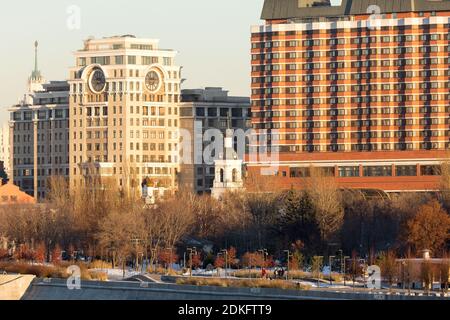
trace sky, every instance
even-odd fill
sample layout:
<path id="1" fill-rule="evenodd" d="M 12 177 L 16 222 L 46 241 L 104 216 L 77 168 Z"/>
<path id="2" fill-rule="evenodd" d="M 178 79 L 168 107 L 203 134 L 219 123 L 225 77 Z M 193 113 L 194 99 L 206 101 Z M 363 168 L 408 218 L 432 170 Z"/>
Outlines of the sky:
<path id="1" fill-rule="evenodd" d="M 74 64 L 73 52 L 83 47 L 83 40 L 91 36 L 98 38 L 115 35 L 133 34 L 138 37 L 160 39 L 160 48 L 178 50 L 176 64 L 183 66 L 184 89 L 211 86 L 220 86 L 230 91 L 232 95 L 250 95 L 250 26 L 262 23 L 260 16 L 264 0 L 71 0 L 17 0 L 4 2 L 0 11 L 0 125 L 9 120 L 7 109 L 18 101 L 25 91 L 27 80 L 34 66 L 34 41 L 39 41 L 39 68 L 46 80 L 67 80 L 68 68 Z"/>
<path id="2" fill-rule="evenodd" d="M 178 50 L 176 64 L 183 66 L 184 88 L 219 86 L 226 88 L 232 95 L 250 95 L 250 26 L 261 23 L 260 16 L 264 0 L 127 0 L 42 0 L 36 1 L 16 0 L 3 3 L 0 12 L 0 123 L 6 123 L 9 118 L 7 108 L 16 103 L 25 91 L 27 80 L 34 66 L 34 40 L 39 41 L 39 68 L 46 80 L 66 80 L 68 75 L 68 70 L 75 62 L 72 53 L 83 47 L 83 40 L 91 36 L 98 38 L 115 35 L 133 34 L 138 37 L 160 39 L 160 48 Z M 79 29 L 77 22 L 76 13 L 79 9 Z"/>

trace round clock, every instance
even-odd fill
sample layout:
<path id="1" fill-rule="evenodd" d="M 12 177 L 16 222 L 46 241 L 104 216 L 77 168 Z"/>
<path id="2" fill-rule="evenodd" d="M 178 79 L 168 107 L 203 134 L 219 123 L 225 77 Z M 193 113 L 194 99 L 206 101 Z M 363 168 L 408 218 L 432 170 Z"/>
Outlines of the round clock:
<path id="1" fill-rule="evenodd" d="M 155 71 L 151 71 L 146 75 L 145 82 L 146 87 L 149 91 L 153 92 L 157 91 L 160 85 L 160 81 L 161 82 L 159 74 Z"/>
<path id="2" fill-rule="evenodd" d="M 98 68 L 93 70 L 90 76 L 89 81 L 89 85 L 92 92 L 99 94 L 99 93 L 103 92 L 106 86 L 106 80 L 104 72 L 100 69 L 99 70 Z"/>

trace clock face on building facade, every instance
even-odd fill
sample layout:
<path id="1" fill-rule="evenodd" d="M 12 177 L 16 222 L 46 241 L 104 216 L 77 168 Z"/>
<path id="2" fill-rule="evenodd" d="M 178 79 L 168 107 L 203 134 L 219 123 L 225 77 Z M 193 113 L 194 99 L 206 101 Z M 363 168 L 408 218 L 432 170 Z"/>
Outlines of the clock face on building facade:
<path id="1" fill-rule="evenodd" d="M 91 91 L 98 94 L 99 93 L 103 92 L 106 86 L 106 80 L 104 72 L 100 69 L 94 69 L 91 74 L 89 80 L 89 84 Z"/>
<path id="2" fill-rule="evenodd" d="M 159 74 L 155 71 L 152 71 L 148 72 L 145 79 L 145 83 L 146 87 L 149 91 L 153 92 L 157 91 L 160 86 L 161 80 Z"/>

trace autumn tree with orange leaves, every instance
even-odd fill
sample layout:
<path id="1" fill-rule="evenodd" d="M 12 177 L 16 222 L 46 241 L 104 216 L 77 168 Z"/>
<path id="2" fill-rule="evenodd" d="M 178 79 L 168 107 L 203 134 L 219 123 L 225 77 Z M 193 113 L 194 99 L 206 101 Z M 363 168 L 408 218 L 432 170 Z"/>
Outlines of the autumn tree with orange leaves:
<path id="1" fill-rule="evenodd" d="M 45 263 L 47 258 L 46 259 L 47 250 L 46 245 L 42 242 L 40 243 L 39 243 L 35 251 L 35 256 L 36 262 L 41 263 Z"/>
<path id="2" fill-rule="evenodd" d="M 214 267 L 217 268 L 224 268 L 226 263 L 226 262 L 223 256 L 222 255 L 218 255 L 220 256 L 217 256 L 214 262 Z"/>
<path id="3" fill-rule="evenodd" d="M 432 200 L 419 208 L 415 217 L 408 221 L 406 230 L 408 243 L 417 250 L 421 250 L 428 249 L 435 253 L 440 252 L 445 245 L 446 241 L 450 239 L 450 216 L 445 211 L 437 200 Z"/>

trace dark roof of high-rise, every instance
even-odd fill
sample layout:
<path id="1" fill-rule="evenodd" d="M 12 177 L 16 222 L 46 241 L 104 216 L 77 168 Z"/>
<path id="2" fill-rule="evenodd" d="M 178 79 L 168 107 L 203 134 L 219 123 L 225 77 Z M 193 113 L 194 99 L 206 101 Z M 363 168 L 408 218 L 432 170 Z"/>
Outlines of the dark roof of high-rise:
<path id="1" fill-rule="evenodd" d="M 324 17 L 336 17 L 348 15 L 359 15 L 368 14 L 368 8 L 373 5 L 379 6 L 381 10 L 380 14 L 387 13 L 415 12 L 446 11 L 450 11 L 450 0 L 342 0 L 341 6 L 325 6 L 299 7 L 299 0 L 265 0 L 261 18 L 265 20 Z"/>

